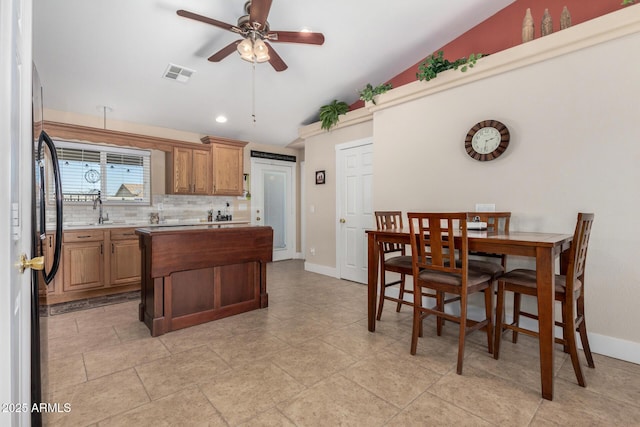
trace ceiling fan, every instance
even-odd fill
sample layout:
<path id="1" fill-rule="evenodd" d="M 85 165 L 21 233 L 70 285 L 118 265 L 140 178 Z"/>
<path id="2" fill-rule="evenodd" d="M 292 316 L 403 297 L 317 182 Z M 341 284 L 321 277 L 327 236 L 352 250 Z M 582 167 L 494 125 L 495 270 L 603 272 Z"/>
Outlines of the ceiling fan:
<path id="1" fill-rule="evenodd" d="M 235 41 L 210 56 L 208 60 L 212 62 L 218 62 L 237 50 L 240 54 L 242 59 L 252 62 L 269 62 L 276 71 L 283 71 L 288 68 L 286 64 L 267 41 L 274 42 L 297 43 L 321 45 L 325 42 L 323 33 L 283 31 L 271 31 L 267 19 L 273 0 L 250 0 L 245 3 L 244 8 L 246 14 L 240 17 L 236 26 L 184 10 L 178 10 L 177 15 L 209 24 L 239 34 L 243 39 Z"/>

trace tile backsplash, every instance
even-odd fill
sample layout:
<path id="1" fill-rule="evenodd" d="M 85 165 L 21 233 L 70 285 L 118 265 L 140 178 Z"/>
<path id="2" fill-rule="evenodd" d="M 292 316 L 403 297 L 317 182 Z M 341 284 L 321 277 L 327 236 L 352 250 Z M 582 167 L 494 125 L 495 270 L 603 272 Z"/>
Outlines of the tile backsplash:
<path id="1" fill-rule="evenodd" d="M 108 217 L 109 221 L 142 224 L 149 223 L 151 213 L 158 213 L 163 222 L 182 221 L 192 221 L 207 220 L 208 210 L 213 210 L 214 219 L 218 211 L 233 215 L 233 220 L 249 220 L 250 200 L 240 200 L 235 197 L 188 195 L 153 195 L 151 206 L 131 205 L 103 205 L 103 215 Z M 98 209 L 94 210 L 92 204 L 79 204 L 65 203 L 63 211 L 63 223 L 67 224 L 97 222 L 98 216 Z M 52 209 L 47 209 L 47 215 L 50 222 L 54 221 Z"/>

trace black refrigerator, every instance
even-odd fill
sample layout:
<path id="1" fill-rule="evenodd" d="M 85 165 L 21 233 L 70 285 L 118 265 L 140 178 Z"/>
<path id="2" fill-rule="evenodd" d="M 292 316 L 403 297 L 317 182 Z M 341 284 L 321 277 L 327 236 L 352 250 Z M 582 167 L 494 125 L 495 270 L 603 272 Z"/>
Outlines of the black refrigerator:
<path id="1" fill-rule="evenodd" d="M 46 403 L 47 395 L 47 323 L 48 311 L 46 305 L 46 288 L 56 275 L 60 261 L 61 253 L 63 209 L 63 200 L 61 188 L 61 181 L 56 150 L 53 142 L 47 133 L 43 113 L 43 91 L 37 70 L 34 63 L 33 68 L 32 102 L 33 136 L 33 151 L 32 174 L 33 178 L 31 220 L 33 233 L 32 238 L 32 258 L 43 256 L 46 251 L 49 255 L 53 250 L 53 257 L 51 263 L 45 263 L 45 267 L 42 271 L 32 270 L 31 290 L 31 392 L 32 404 Z M 32 411 L 32 426 L 42 426 L 42 420 L 40 411 Z M 55 233 L 55 239 L 47 239 L 46 232 Z M 44 247 L 51 244 L 51 248 Z"/>

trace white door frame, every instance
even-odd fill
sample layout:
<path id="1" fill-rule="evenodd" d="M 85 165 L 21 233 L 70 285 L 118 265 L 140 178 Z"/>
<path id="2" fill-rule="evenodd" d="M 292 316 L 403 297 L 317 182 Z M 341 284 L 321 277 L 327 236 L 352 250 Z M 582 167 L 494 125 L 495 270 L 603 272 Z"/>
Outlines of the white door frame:
<path id="1" fill-rule="evenodd" d="M 264 199 L 263 188 L 256 184 L 261 182 L 261 179 L 257 179 L 257 165 L 269 165 L 289 168 L 291 179 L 288 186 L 287 197 L 287 222 L 286 226 L 287 230 L 287 246 L 291 252 L 291 260 L 297 256 L 296 248 L 296 169 L 297 163 L 272 159 L 254 158 L 251 158 L 252 191 L 251 191 L 253 200 L 264 203 Z M 252 204 L 251 213 L 251 224 L 262 225 L 265 223 L 256 220 L 257 217 L 264 217 L 263 212 L 260 215 L 255 212 L 258 207 Z"/>
<path id="2" fill-rule="evenodd" d="M 32 0 L 2 0 L 0 6 L 0 91 L 3 95 L 0 100 L 0 148 L 4 154 L 0 160 L 0 243 L 0 303 L 0 360 L 0 403 L 27 405 L 28 412 L 0 412 L 0 425 L 29 426 L 31 417 L 30 339 L 31 289 L 31 269 L 19 274 L 16 264 L 20 253 L 31 256 L 31 198 L 33 150 L 31 101 L 32 83 Z"/>
<path id="3" fill-rule="evenodd" d="M 341 202 L 343 195 L 343 189 L 341 185 L 344 179 L 344 175 L 342 166 L 340 163 L 342 159 L 340 153 L 341 151 L 350 149 L 361 146 L 373 144 L 373 137 L 368 137 L 356 140 L 345 143 L 335 145 L 336 159 L 336 215 L 335 219 L 336 229 L 336 269 L 338 278 L 342 278 L 341 263 L 343 252 L 341 235 L 340 218 L 343 216 Z"/>
<path id="4" fill-rule="evenodd" d="M 306 217 L 305 213 L 306 197 L 305 161 L 301 161 L 300 164 L 300 210 L 300 233 L 301 231 L 300 240 L 300 246 L 301 250 L 296 255 L 297 258 L 306 259 L 306 249 Z"/>

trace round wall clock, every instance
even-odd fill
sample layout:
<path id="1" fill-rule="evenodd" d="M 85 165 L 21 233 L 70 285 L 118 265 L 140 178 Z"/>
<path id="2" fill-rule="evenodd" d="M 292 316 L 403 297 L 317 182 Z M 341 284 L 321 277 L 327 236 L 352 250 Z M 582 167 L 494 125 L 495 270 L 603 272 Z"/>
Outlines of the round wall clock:
<path id="1" fill-rule="evenodd" d="M 100 174 L 97 170 L 93 169 L 91 169 L 86 172 L 84 176 L 86 181 L 90 183 L 95 183 L 99 181 L 100 179 Z"/>
<path id="2" fill-rule="evenodd" d="M 474 159 L 480 161 L 487 161 L 492 160 L 500 156 L 507 148 L 509 144 L 510 136 L 509 131 L 504 124 L 496 120 L 485 120 L 474 125 L 469 131 L 465 139 L 465 151 Z"/>

